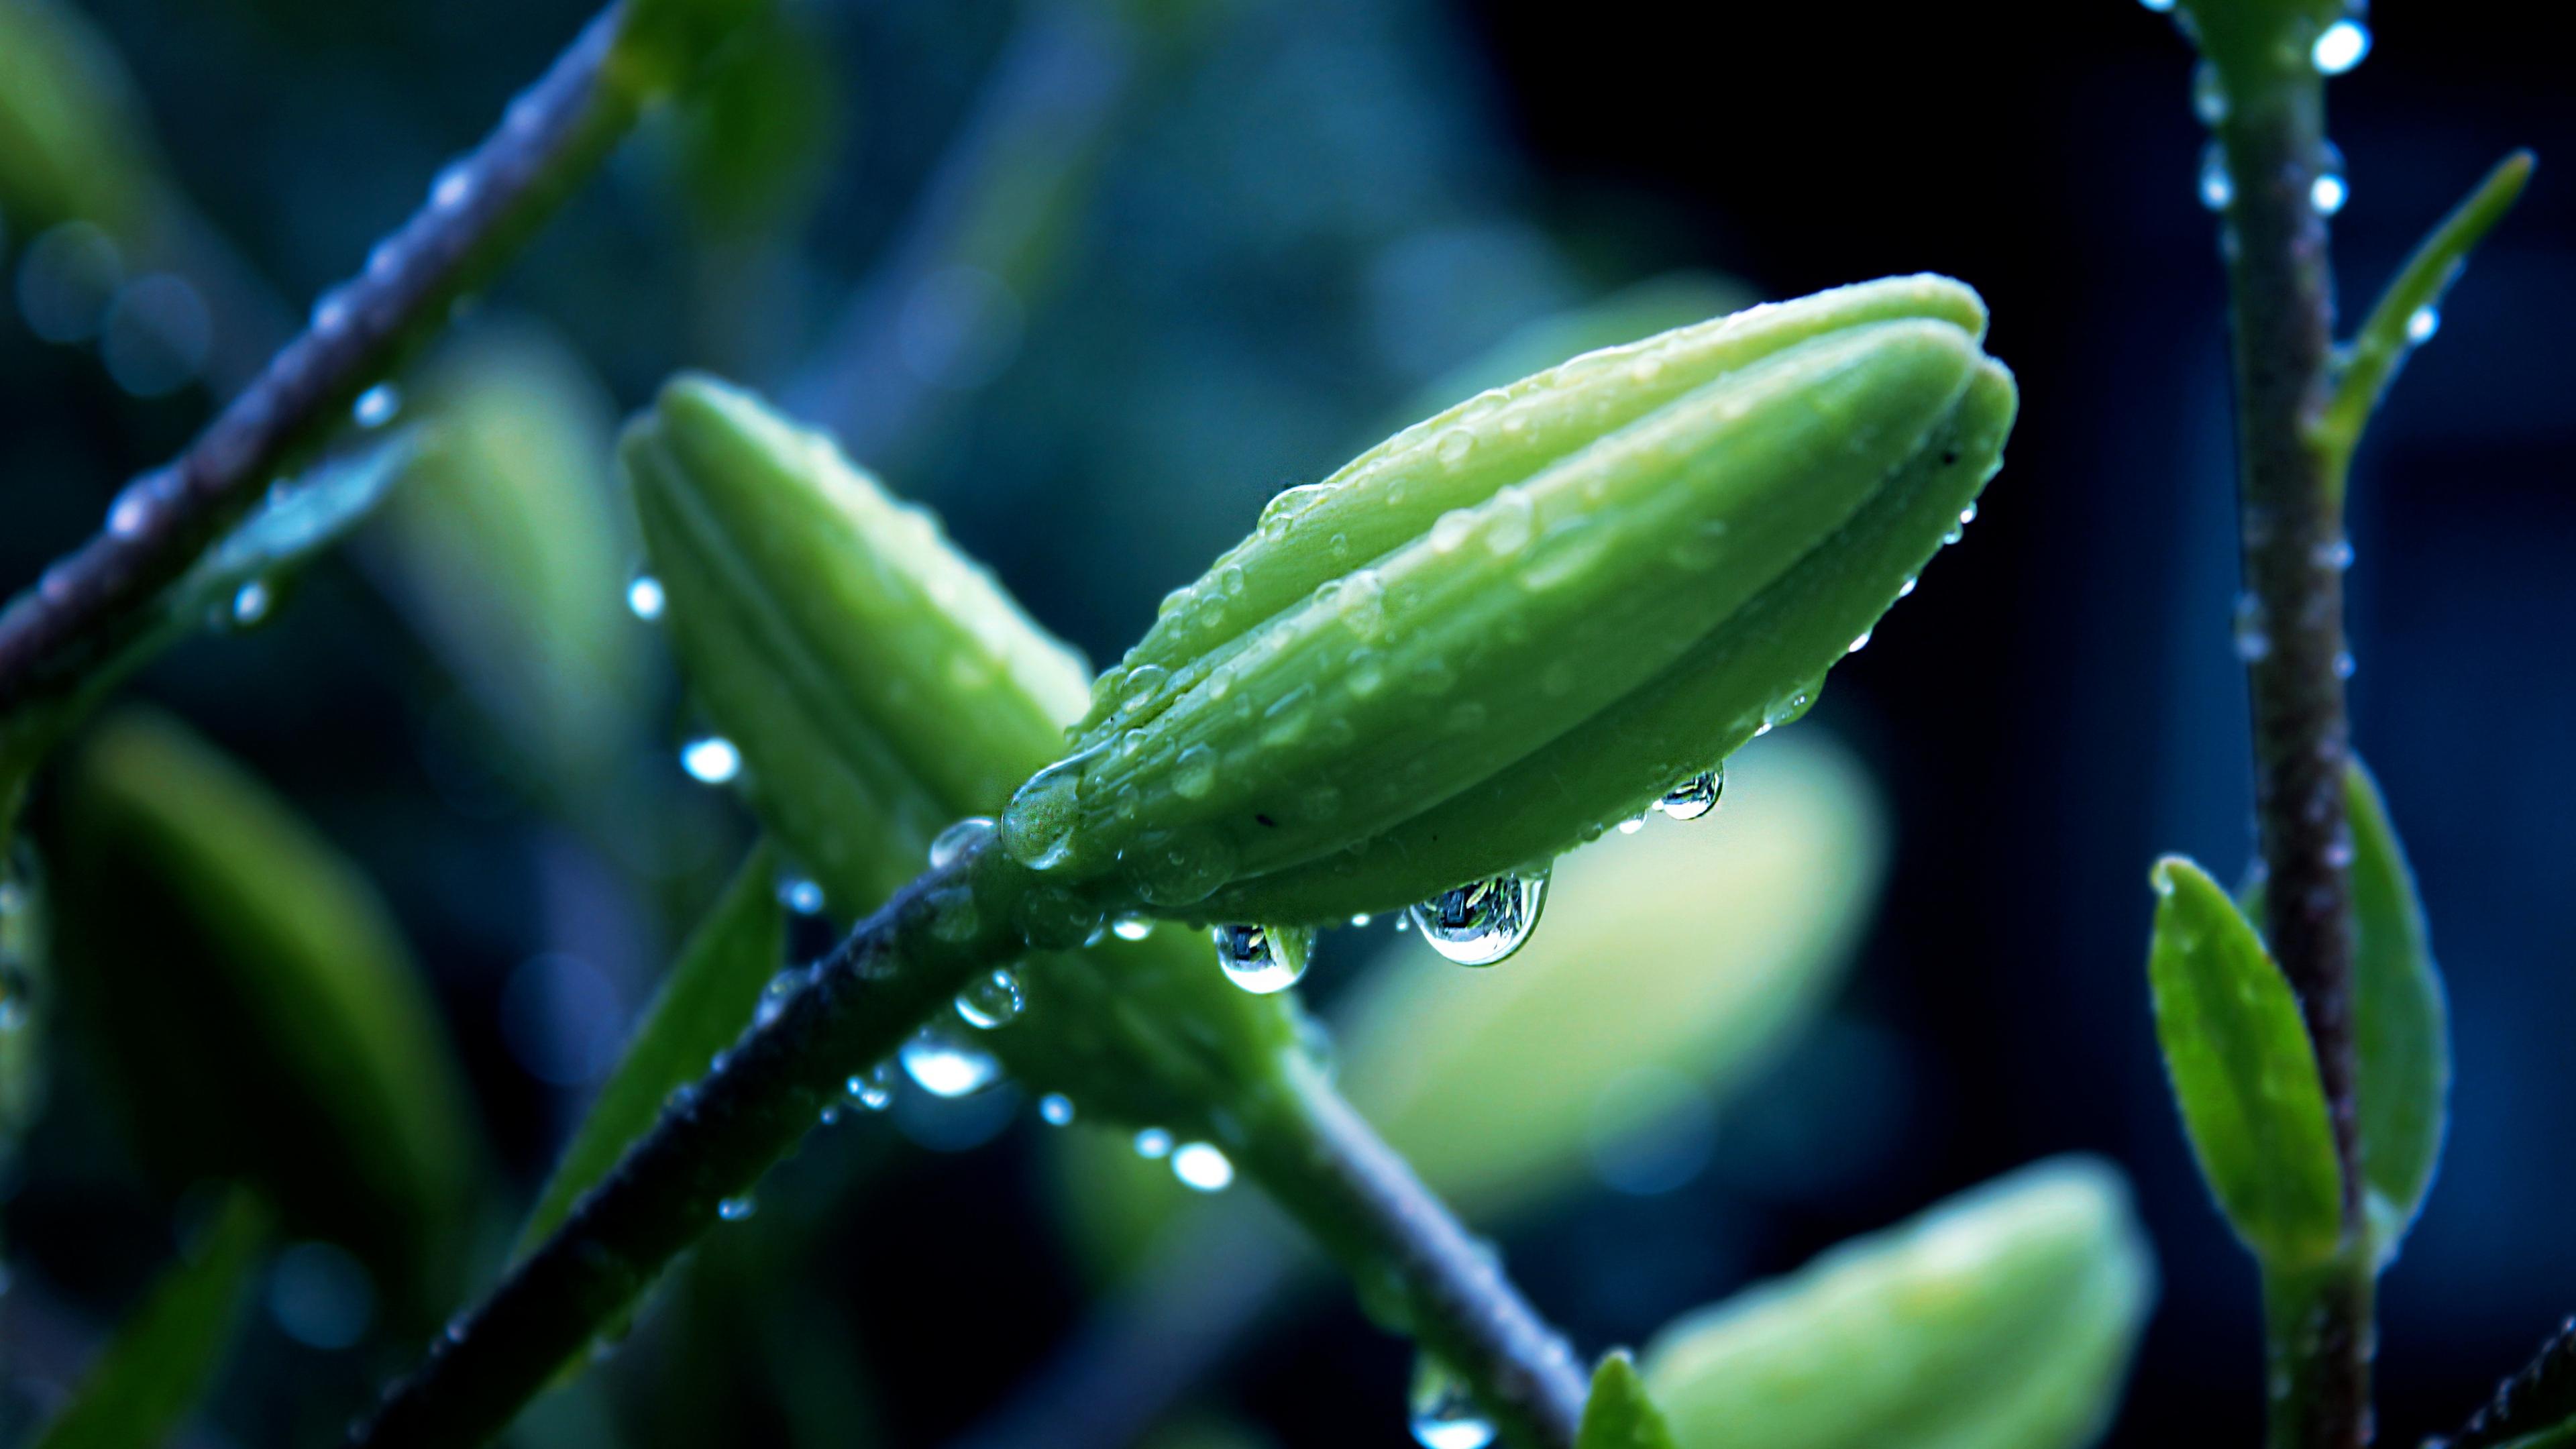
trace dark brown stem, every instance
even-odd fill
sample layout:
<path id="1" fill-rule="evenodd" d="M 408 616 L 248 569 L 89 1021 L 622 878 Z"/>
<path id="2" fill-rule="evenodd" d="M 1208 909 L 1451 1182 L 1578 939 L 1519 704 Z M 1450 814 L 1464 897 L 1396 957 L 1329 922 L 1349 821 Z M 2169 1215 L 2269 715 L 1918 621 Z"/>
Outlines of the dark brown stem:
<path id="1" fill-rule="evenodd" d="M 2352 940 L 2347 869 L 2352 854 L 2342 795 L 2349 743 L 2343 684 L 2342 574 L 2346 562 L 2336 462 L 2314 437 L 2331 399 L 2332 284 L 2326 223 L 2310 199 L 2324 156 L 2322 79 L 2298 61 L 2268 76 L 2230 76 L 2233 109 L 2219 129 L 2234 193 L 2225 218 L 2237 390 L 2243 568 L 2247 593 L 2240 605 L 2238 644 L 2249 670 L 2258 806 L 2271 949 L 2300 1000 L 2320 1069 L 2341 1164 L 2346 1242 L 2366 1242 L 2356 1114 L 2357 1047 L 2353 1021 Z M 2339 1257 L 2333 1281 L 2302 1294 L 2297 1352 L 2275 1345 L 2276 1365 L 2291 1361 L 2305 1382 L 2288 1396 L 2297 1413 L 2274 1416 L 2274 1449 L 2357 1449 L 2370 1438 L 2371 1268 L 2366 1250 Z"/>
<path id="2" fill-rule="evenodd" d="M 120 495 L 102 531 L 82 548 L 48 566 L 37 584 L 0 611 L 0 712 L 70 692 L 90 666 L 112 656 L 140 625 L 150 598 L 186 570 L 213 539 L 263 494 L 272 480 L 321 443 L 346 416 L 350 403 L 446 321 L 452 304 L 490 276 L 632 123 L 643 97 L 633 78 L 611 74 L 624 14 L 622 2 L 602 11 L 538 82 L 511 104 L 503 122 L 475 152 L 441 173 L 421 210 L 371 252 L 362 273 L 317 302 L 309 328 L 286 346 L 180 457 L 138 479 Z"/>

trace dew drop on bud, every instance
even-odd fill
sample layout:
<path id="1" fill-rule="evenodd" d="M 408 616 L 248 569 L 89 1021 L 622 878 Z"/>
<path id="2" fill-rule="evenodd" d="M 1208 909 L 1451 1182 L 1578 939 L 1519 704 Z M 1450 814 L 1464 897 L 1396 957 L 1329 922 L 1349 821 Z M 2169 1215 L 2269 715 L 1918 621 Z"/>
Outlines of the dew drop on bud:
<path id="1" fill-rule="evenodd" d="M 926 1026 L 904 1043 L 897 1056 L 905 1073 L 927 1092 L 945 1099 L 965 1098 L 994 1084 L 1001 1076 L 1000 1064 L 991 1054 L 963 1040 L 943 1025 Z"/>
<path id="2" fill-rule="evenodd" d="M 1527 941 L 1539 916 L 1547 882 L 1545 875 L 1529 877 L 1506 875 L 1455 888 L 1408 909 L 1410 920 L 1439 954 L 1457 964 L 1484 968 L 1505 959 Z"/>
<path id="3" fill-rule="evenodd" d="M 1003 845 L 1014 860 L 1033 870 L 1044 871 L 1060 866 L 1069 858 L 1080 816 L 1080 789 L 1088 754 L 1061 761 L 1040 772 L 1020 788 L 1003 814 L 1000 825 Z"/>
<path id="4" fill-rule="evenodd" d="M 1222 968 L 1232 984 L 1254 994 L 1272 994 L 1294 985 L 1303 975 L 1310 960 L 1316 932 L 1310 927 L 1278 927 L 1258 925 L 1218 925 L 1212 933 Z"/>
<path id="5" fill-rule="evenodd" d="M 1465 1384 L 1437 1359 L 1427 1354 L 1418 1356 L 1408 1400 L 1410 1432 L 1421 1449 L 1484 1449 L 1495 1441 L 1496 1429 L 1480 1412 Z"/>
<path id="6" fill-rule="evenodd" d="M 1677 785 L 1657 802 L 1656 808 L 1677 822 L 1700 819 L 1718 808 L 1723 794 L 1725 776 L 1722 764 Z"/>
<path id="7" fill-rule="evenodd" d="M 990 1030 L 1009 1024 L 1021 1014 L 1025 1004 L 1024 992 L 1016 976 L 1008 969 L 996 969 L 973 982 L 955 998 L 954 1007 L 960 1017 L 978 1030 Z"/>
<path id="8" fill-rule="evenodd" d="M 942 830 L 931 842 L 928 853 L 931 869 L 944 869 L 955 861 L 969 848 L 982 840 L 996 829 L 995 822 L 987 817 L 974 816 L 959 820 Z"/>
<path id="9" fill-rule="evenodd" d="M 1221 1150 L 1209 1143 L 1191 1142 L 1180 1146 L 1170 1154 L 1170 1164 L 1176 1178 L 1189 1188 L 1204 1193 L 1218 1192 L 1229 1186 L 1234 1178 L 1234 1166 Z"/>

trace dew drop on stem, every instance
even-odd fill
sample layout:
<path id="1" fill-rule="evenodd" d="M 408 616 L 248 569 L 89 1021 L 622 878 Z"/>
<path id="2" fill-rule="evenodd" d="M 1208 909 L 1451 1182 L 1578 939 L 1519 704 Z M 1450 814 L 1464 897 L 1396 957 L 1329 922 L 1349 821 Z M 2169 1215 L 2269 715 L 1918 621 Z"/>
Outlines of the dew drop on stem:
<path id="1" fill-rule="evenodd" d="M 891 1104 L 893 1096 L 895 1068 L 892 1062 L 880 1062 L 866 1072 L 849 1076 L 844 1084 L 847 1095 L 868 1111 L 882 1111 Z"/>
<path id="2" fill-rule="evenodd" d="M 1408 1402 L 1410 1432 L 1421 1449 L 1484 1449 L 1496 1439 L 1496 1429 L 1478 1408 L 1466 1384 L 1434 1356 L 1418 1354 Z"/>
<path id="3" fill-rule="evenodd" d="M 2312 179 L 2310 190 L 2310 204 L 2320 216 L 2332 216 L 2340 212 L 2349 198 L 2349 186 L 2346 178 L 2344 161 L 2340 150 L 2330 142 L 2322 144 L 2319 173 Z"/>
<path id="4" fill-rule="evenodd" d="M 1007 969 L 996 969 L 979 978 L 958 994 L 953 1004 L 957 1014 L 970 1025 L 980 1030 L 992 1030 L 1009 1024 L 1021 1014 L 1025 1004 L 1024 992 L 1016 976 Z"/>
<path id="5" fill-rule="evenodd" d="M 2223 211 L 2233 202 L 2235 191 L 2234 181 L 2228 169 L 2224 147 L 2213 139 L 2204 147 L 2197 176 L 2197 194 L 2203 206 L 2210 211 Z"/>
<path id="6" fill-rule="evenodd" d="M 971 1044 L 942 1023 L 923 1027 L 899 1049 L 898 1059 L 906 1075 L 928 1093 L 948 1100 L 969 1096 L 995 1084 L 1001 1077 L 1000 1064 L 991 1054 Z"/>
<path id="7" fill-rule="evenodd" d="M 1539 917 L 1547 882 L 1546 876 L 1505 875 L 1458 887 L 1408 909 L 1409 918 L 1437 953 L 1457 964 L 1476 967 L 1490 966 L 1508 957 L 1527 941 Z"/>
<path id="8" fill-rule="evenodd" d="M 928 853 L 929 864 L 934 869 L 943 869 L 960 857 L 966 850 L 992 833 L 997 827 L 991 818 L 976 816 L 962 819 L 942 830 L 931 842 Z"/>

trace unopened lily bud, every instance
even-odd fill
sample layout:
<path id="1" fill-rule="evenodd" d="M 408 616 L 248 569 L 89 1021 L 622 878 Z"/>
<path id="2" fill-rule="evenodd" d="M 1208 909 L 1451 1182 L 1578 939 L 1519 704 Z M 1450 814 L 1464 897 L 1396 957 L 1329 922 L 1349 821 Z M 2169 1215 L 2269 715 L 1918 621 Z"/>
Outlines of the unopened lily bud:
<path id="1" fill-rule="evenodd" d="M 1275 499 L 1256 534 L 1167 601 L 1161 622 L 1099 686 L 1068 757 L 1024 786 L 1004 821 L 1006 845 L 1026 864 L 1104 895 L 1209 919 L 1297 921 L 1386 908 L 1531 868 L 1711 768 L 1743 741 L 1804 709 L 1831 663 L 1856 645 L 1947 537 L 1997 464 L 2015 401 L 2009 375 L 1978 351 L 1984 311 L 1968 289 L 1939 278 L 1905 278 L 1834 291 L 1603 350 L 1461 404 L 1372 450 L 1323 483 Z"/>
<path id="2" fill-rule="evenodd" d="M 2072 1449 L 2095 1438 L 2115 1406 L 2134 1344 L 2154 1295 L 2152 1258 L 2120 1172 L 2098 1159 L 2075 1157 L 2040 1163 L 1946 1201 L 1906 1224 L 1840 1245 L 1801 1271 L 1675 1321 L 1659 1334 L 1645 1356 L 1645 1383 L 1683 1449 L 1750 1443 L 1770 1449 Z"/>

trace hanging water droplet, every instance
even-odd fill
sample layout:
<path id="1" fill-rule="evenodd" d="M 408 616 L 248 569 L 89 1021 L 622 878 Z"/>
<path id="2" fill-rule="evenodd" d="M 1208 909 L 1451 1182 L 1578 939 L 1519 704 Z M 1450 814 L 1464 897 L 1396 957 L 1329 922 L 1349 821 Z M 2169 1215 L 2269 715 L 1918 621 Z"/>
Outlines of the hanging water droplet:
<path id="1" fill-rule="evenodd" d="M 1221 1150 L 1208 1142 L 1192 1142 L 1180 1146 L 1171 1153 L 1170 1162 L 1175 1177 L 1190 1188 L 1205 1193 L 1221 1191 L 1230 1185 L 1234 1177 L 1234 1166 Z"/>
<path id="2" fill-rule="evenodd" d="M 1978 505 L 1972 501 L 1959 512 L 1958 517 L 1959 524 L 1964 526 L 1974 522 L 1978 515 Z"/>
<path id="3" fill-rule="evenodd" d="M 1080 788 L 1090 751 L 1047 767 L 1019 788 L 1000 820 L 1003 844 L 1013 859 L 1032 870 L 1045 871 L 1061 865 L 1069 858 L 1081 813 Z"/>
<path id="4" fill-rule="evenodd" d="M 803 971 L 791 968 L 776 973 L 766 985 L 756 1006 L 755 1025 L 766 1027 L 783 1011 L 787 998 L 808 979 Z"/>
<path id="5" fill-rule="evenodd" d="M 2235 191 L 2234 182 L 2228 170 L 2224 148 L 2215 140 L 2211 140 L 2203 150 L 2197 178 L 2197 192 L 2203 206 L 2212 211 L 2223 211 L 2233 202 Z"/>
<path id="6" fill-rule="evenodd" d="M 393 383 L 380 382 L 362 392 L 352 405 L 352 417 L 357 426 L 366 429 L 374 429 L 390 421 L 400 411 L 401 395 Z"/>
<path id="7" fill-rule="evenodd" d="M 1656 808 L 1676 821 L 1696 821 L 1717 809 L 1722 799 L 1725 781 L 1724 768 L 1721 764 L 1676 786 L 1656 802 Z"/>
<path id="8" fill-rule="evenodd" d="M 864 1073 L 854 1074 L 847 1078 L 844 1085 L 846 1093 L 868 1111 L 882 1111 L 891 1104 L 893 1097 L 895 1065 L 891 1062 L 880 1062 Z"/>
<path id="9" fill-rule="evenodd" d="M 1123 941 L 1141 941 L 1151 935 L 1156 923 L 1149 917 L 1130 915 L 1119 917 L 1111 926 L 1111 932 Z"/>
<path id="10" fill-rule="evenodd" d="M 2373 38 L 2367 27 L 2352 19 L 2343 19 L 2334 23 L 2321 32 L 2311 48 L 2310 59 L 2318 73 L 2330 76 L 2346 73 L 2359 64 L 2371 49 Z"/>
<path id="11" fill-rule="evenodd" d="M 969 848 L 995 831 L 996 823 L 988 817 L 972 816 L 960 820 L 943 829 L 930 843 L 927 860 L 933 870 L 947 868 Z"/>
<path id="12" fill-rule="evenodd" d="M 1497 1437 L 1493 1424 L 1482 1415 L 1466 1385 L 1437 1358 L 1425 1353 L 1417 1357 L 1408 1403 L 1410 1432 L 1421 1449 L 1485 1449 Z"/>
<path id="13" fill-rule="evenodd" d="M 1847 653 L 1852 654 L 1858 653 L 1868 645 L 1872 637 L 1872 631 L 1864 631 L 1847 646 Z"/>
<path id="14" fill-rule="evenodd" d="M 1195 800 L 1205 798 L 1212 790 L 1216 781 L 1217 755 L 1211 747 L 1202 742 L 1187 746 L 1178 755 L 1170 778 L 1172 791 L 1184 799 Z"/>
<path id="15" fill-rule="evenodd" d="M 1919 576 L 1908 576 L 1901 585 L 1896 597 L 1902 599 L 1911 595 L 1919 585 Z"/>
<path id="16" fill-rule="evenodd" d="M 1253 994 L 1271 994 L 1294 985 L 1301 978 L 1309 962 L 1316 933 L 1313 927 L 1276 927 L 1257 925 L 1218 925 L 1212 932 L 1222 969 L 1233 984 Z"/>
<path id="17" fill-rule="evenodd" d="M 991 1030 L 1008 1024 L 1019 1016 L 1025 1005 L 1023 989 L 1015 975 L 1007 969 L 996 969 L 973 982 L 954 999 L 956 1013 L 970 1025 L 980 1030 Z"/>
<path id="18" fill-rule="evenodd" d="M 2406 326 L 2406 336 L 2409 343 L 2419 345 L 2431 339 L 2438 331 L 2441 324 L 2441 316 L 2436 308 L 2428 304 L 2420 307 L 2410 314 Z"/>
<path id="19" fill-rule="evenodd" d="M 754 1200 L 747 1194 L 723 1199 L 717 1206 L 718 1217 L 726 1221 L 740 1221 L 751 1217 L 757 1208 Z"/>
<path id="20" fill-rule="evenodd" d="M 2195 115 L 2206 125 L 2214 127 L 2226 119 L 2230 106 L 2223 76 L 2213 62 L 2203 60 L 2195 67 L 2192 78 L 2192 104 Z"/>
<path id="21" fill-rule="evenodd" d="M 720 736 L 705 736 L 686 743 L 680 753 L 680 762 L 685 772 L 702 783 L 716 785 L 730 782 L 740 773 L 741 759 L 738 749 L 731 741 Z"/>
<path id="22" fill-rule="evenodd" d="M 1149 1127 L 1138 1132 L 1133 1139 L 1133 1146 L 1138 1155 L 1148 1159 L 1160 1159 L 1169 1154 L 1173 1146 L 1173 1141 L 1169 1132 L 1159 1127 Z"/>
<path id="23" fill-rule="evenodd" d="M 658 620 L 663 614 L 666 602 L 664 587 L 657 578 L 649 574 L 639 574 L 630 583 L 626 592 L 626 604 L 632 614 L 639 619 L 649 622 Z"/>
<path id="24" fill-rule="evenodd" d="M 273 601 L 271 592 L 263 581 L 253 580 L 241 586 L 233 596 L 229 606 L 230 622 L 237 627 L 249 627 L 262 621 L 269 614 Z"/>
<path id="25" fill-rule="evenodd" d="M 1436 951 L 1454 963 L 1478 967 L 1489 966 L 1503 960 L 1525 943 L 1535 926 L 1544 899 L 1547 877 L 1506 875 L 1455 888 L 1409 909 L 1410 919 Z"/>
<path id="26" fill-rule="evenodd" d="M 952 1099 L 969 1096 L 994 1084 L 1001 1076 L 1000 1064 L 992 1055 L 962 1039 L 947 1026 L 934 1024 L 923 1028 L 905 1043 L 897 1055 L 904 1072 L 926 1091 L 941 1098 Z"/>
<path id="27" fill-rule="evenodd" d="M 1620 821 L 1617 828 L 1621 834 L 1635 834 L 1643 829 L 1645 822 L 1643 814 Z"/>
<path id="28" fill-rule="evenodd" d="M 1365 928 L 1371 923 L 1372 915 L 1365 913 L 1352 915 L 1349 924 L 1354 928 Z"/>
<path id="29" fill-rule="evenodd" d="M 1049 1093 L 1042 1097 L 1038 1104 L 1039 1115 L 1048 1125 L 1062 1127 L 1075 1121 L 1076 1109 L 1070 1098 L 1061 1093 Z"/>
<path id="30" fill-rule="evenodd" d="M 782 905 L 795 914 L 808 916 L 819 914 L 825 906 L 825 895 L 820 885 L 810 879 L 788 876 L 781 879 L 777 886 L 777 898 Z"/>
<path id="31" fill-rule="evenodd" d="M 2321 146 L 2320 171 L 2310 183 L 2310 204 L 2320 216 L 2336 215 L 2344 206 L 2349 197 L 2344 161 L 2339 149 L 2329 141 Z"/>

